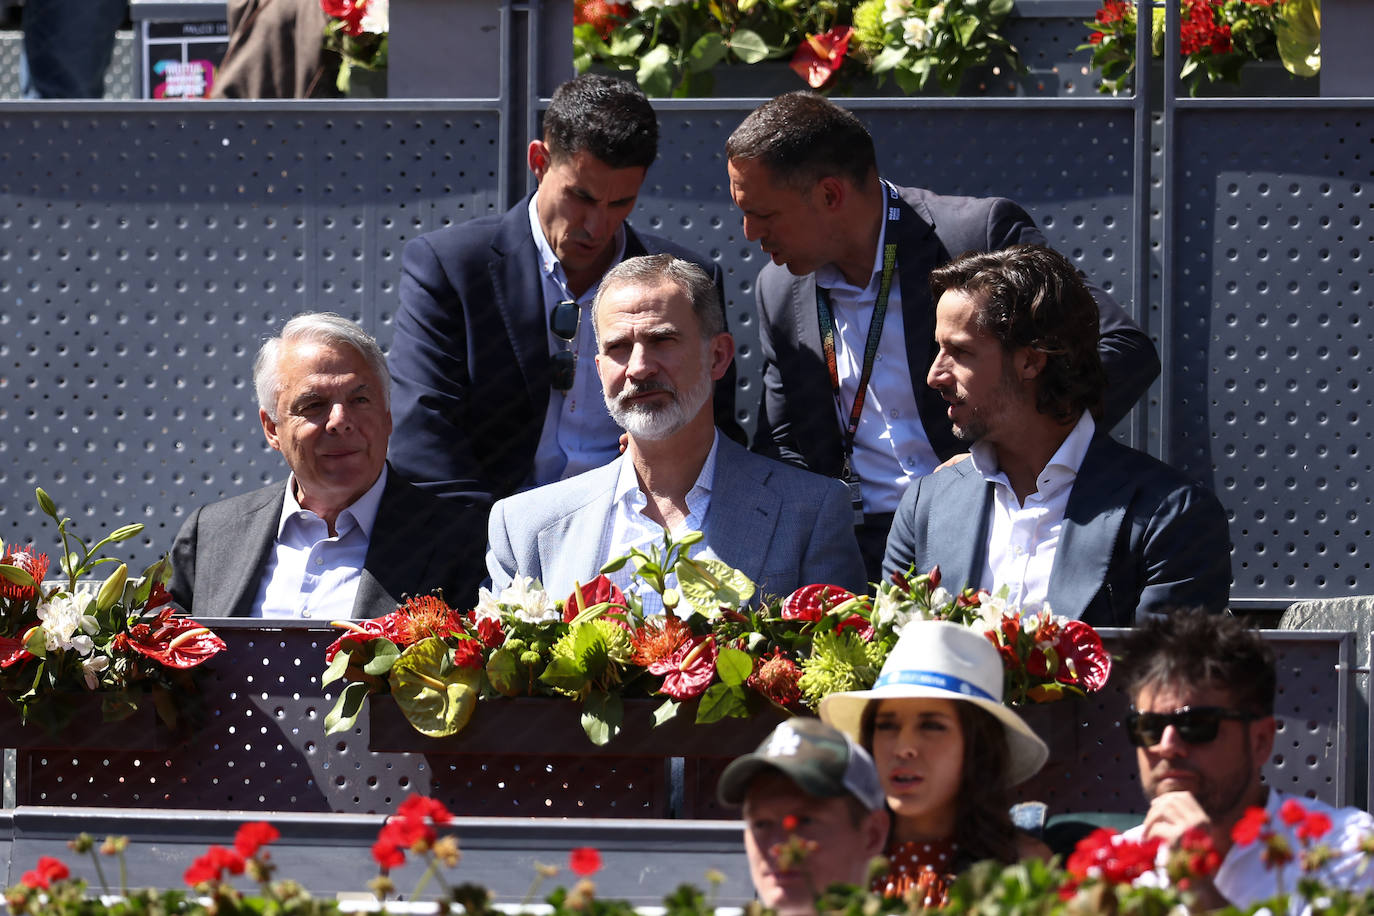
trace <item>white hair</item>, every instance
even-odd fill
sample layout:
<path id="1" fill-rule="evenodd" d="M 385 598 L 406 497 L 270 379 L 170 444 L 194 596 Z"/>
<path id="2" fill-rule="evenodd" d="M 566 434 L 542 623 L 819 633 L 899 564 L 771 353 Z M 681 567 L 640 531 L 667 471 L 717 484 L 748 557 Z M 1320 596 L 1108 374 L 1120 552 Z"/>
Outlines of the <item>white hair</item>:
<path id="1" fill-rule="evenodd" d="M 361 355 L 381 381 L 384 406 L 389 410 L 391 381 L 384 354 L 376 340 L 355 322 L 330 311 L 297 314 L 284 325 L 279 336 L 265 340 L 256 357 L 253 370 L 255 388 L 259 406 L 275 423 L 277 403 L 280 392 L 280 356 L 284 344 L 302 342 L 317 343 L 332 346 L 349 346 Z"/>

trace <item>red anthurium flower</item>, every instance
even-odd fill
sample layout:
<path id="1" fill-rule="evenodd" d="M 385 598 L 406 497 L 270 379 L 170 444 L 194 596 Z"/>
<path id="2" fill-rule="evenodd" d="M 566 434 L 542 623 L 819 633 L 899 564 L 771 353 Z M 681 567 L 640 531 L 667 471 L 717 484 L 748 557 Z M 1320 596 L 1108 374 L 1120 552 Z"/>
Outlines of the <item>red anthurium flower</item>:
<path id="1" fill-rule="evenodd" d="M 660 692 L 676 699 L 685 700 L 698 696 L 705 691 L 715 676 L 715 667 L 718 651 L 713 636 L 688 638 L 671 656 L 649 665 L 650 673 L 665 676 Z"/>
<path id="2" fill-rule="evenodd" d="M 236 875 L 242 874 L 245 869 L 245 859 L 237 852 L 213 844 L 205 854 L 194 861 L 184 874 L 184 881 L 191 886 L 209 882 L 219 882 L 223 880 L 226 872 Z"/>
<path id="3" fill-rule="evenodd" d="M 31 549 L 15 549 L 9 545 L 0 556 L 0 564 L 17 567 L 28 573 L 36 583 L 41 583 L 48 569 L 50 562 L 46 554 L 36 553 Z M 25 602 L 35 597 L 37 590 L 0 577 L 0 597 L 9 598 Z"/>
<path id="4" fill-rule="evenodd" d="M 598 850 L 591 847 L 579 847 L 571 850 L 569 857 L 569 868 L 576 874 L 583 877 L 591 876 L 602 867 L 602 859 Z"/>
<path id="5" fill-rule="evenodd" d="M 836 628 L 837 633 L 850 629 L 854 629 L 863 640 L 871 642 L 875 635 L 875 631 L 870 621 L 861 615 L 854 614 L 841 621 Z"/>
<path id="6" fill-rule="evenodd" d="M 32 657 L 24 647 L 22 640 L 18 638 L 0 637 L 0 668 L 7 668 Z"/>
<path id="7" fill-rule="evenodd" d="M 171 595 L 160 582 L 155 582 L 152 587 L 147 601 L 144 606 L 144 611 L 150 611 L 163 606 L 172 602 L 173 599 Z"/>
<path id="8" fill-rule="evenodd" d="M 321 0 L 321 7 L 328 16 L 341 20 L 345 23 L 344 28 L 345 33 L 354 36 L 362 34 L 361 22 L 366 9 L 366 0 Z"/>
<path id="9" fill-rule="evenodd" d="M 819 584 L 810 584 L 797 589 L 784 600 L 781 610 L 782 618 L 790 620 L 817 621 L 827 612 L 839 605 L 855 597 L 852 593 L 838 586 Z"/>
<path id="10" fill-rule="evenodd" d="M 24 873 L 20 882 L 32 889 L 49 889 L 52 882 L 64 880 L 69 877 L 70 873 L 68 867 L 58 859 L 47 856 L 43 856 L 38 859 L 35 869 Z"/>
<path id="11" fill-rule="evenodd" d="M 843 63 L 853 31 L 851 26 L 837 26 L 822 34 L 809 35 L 799 46 L 790 64 L 791 68 L 815 90 L 826 84 Z"/>
<path id="12" fill-rule="evenodd" d="M 402 647 L 408 645 L 405 639 L 407 624 L 403 611 L 399 609 L 379 618 L 356 621 L 342 621 L 335 624 L 350 630 L 327 648 L 325 654 L 326 662 L 331 662 L 340 649 L 355 650 L 373 639 L 383 637 Z"/>
<path id="13" fill-rule="evenodd" d="M 236 852 L 245 858 L 250 858 L 256 855 L 262 847 L 279 839 L 280 833 L 274 826 L 266 822 L 250 822 L 242 825 L 236 833 L 234 844 Z"/>
<path id="14" fill-rule="evenodd" d="M 187 618 L 172 618 L 173 608 L 167 607 L 150 623 L 140 623 L 130 628 L 126 639 L 129 648 L 168 667 L 187 669 L 197 666 L 226 648 L 225 642 L 209 629 Z"/>
<path id="15" fill-rule="evenodd" d="M 1233 827 L 1231 833 L 1232 841 L 1241 846 L 1253 844 L 1260 836 L 1269 819 L 1267 811 L 1261 807 L 1250 807 Z"/>
<path id="16" fill-rule="evenodd" d="M 1097 691 L 1105 685 L 1111 672 L 1111 658 L 1104 648 L 1099 635 L 1093 627 L 1078 620 L 1069 620 L 1064 622 L 1054 641 L 1054 649 L 1061 661 L 1055 680 L 1076 685 L 1088 691 Z"/>
<path id="17" fill-rule="evenodd" d="M 584 609 L 598 604 L 607 603 L 623 609 L 627 606 L 623 592 L 604 575 L 598 575 L 594 580 L 580 586 L 582 601 L 580 608 L 577 599 L 577 590 L 571 593 L 564 604 L 563 622 L 570 622 Z"/>

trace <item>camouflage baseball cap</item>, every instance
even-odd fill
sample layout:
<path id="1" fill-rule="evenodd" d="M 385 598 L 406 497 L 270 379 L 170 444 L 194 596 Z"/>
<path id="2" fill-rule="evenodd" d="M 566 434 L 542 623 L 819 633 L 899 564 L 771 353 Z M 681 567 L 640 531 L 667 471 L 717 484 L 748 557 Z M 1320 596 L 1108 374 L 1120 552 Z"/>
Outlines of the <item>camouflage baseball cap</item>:
<path id="1" fill-rule="evenodd" d="M 840 731 L 814 718 L 794 717 L 779 724 L 754 752 L 737 758 L 726 767 L 718 782 L 718 798 L 726 805 L 742 805 L 750 783 L 761 770 L 768 768 L 780 771 L 811 796 L 830 798 L 850 794 L 871 810 L 882 808 L 885 802 L 873 761 L 869 754 Z"/>

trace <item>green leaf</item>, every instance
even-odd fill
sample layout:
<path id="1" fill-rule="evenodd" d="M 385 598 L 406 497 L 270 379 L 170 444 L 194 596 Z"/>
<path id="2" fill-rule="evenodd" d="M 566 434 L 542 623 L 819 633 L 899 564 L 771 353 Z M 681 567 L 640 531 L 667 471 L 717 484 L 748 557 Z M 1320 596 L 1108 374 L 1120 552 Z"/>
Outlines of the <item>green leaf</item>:
<path id="1" fill-rule="evenodd" d="M 589 679 L 585 671 L 576 660 L 560 656 L 552 659 L 539 677 L 540 681 L 574 696 L 580 696 L 589 688 Z"/>
<path id="2" fill-rule="evenodd" d="M 732 34 L 728 42 L 730 50 L 737 58 L 747 64 L 758 63 L 768 58 L 770 51 L 768 45 L 758 33 L 748 29 L 739 29 Z M 739 8 L 744 11 L 744 3 L 740 2 Z"/>
<path id="3" fill-rule="evenodd" d="M 748 715 L 745 692 L 741 688 L 719 683 L 711 686 L 703 693 L 699 702 L 696 719 L 696 724 L 709 724 L 727 717 L 744 717 Z"/>
<path id="4" fill-rule="evenodd" d="M 488 659 L 486 669 L 487 676 L 493 688 L 499 693 L 506 696 L 516 696 L 525 693 L 525 679 L 520 676 L 520 667 L 516 654 L 504 647 L 492 652 Z"/>
<path id="5" fill-rule="evenodd" d="M 673 83 L 671 61 L 671 48 L 665 44 L 661 44 L 647 51 L 641 58 L 636 78 L 645 95 L 661 97 L 668 96 L 671 92 Z"/>
<path id="6" fill-rule="evenodd" d="M 743 684 L 753 671 L 753 659 L 748 653 L 734 648 L 726 647 L 719 650 L 716 665 L 718 675 L 723 683 L 730 686 L 738 686 Z"/>
<path id="7" fill-rule="evenodd" d="M 1275 23 L 1275 32 L 1279 54 L 1285 68 L 1292 74 L 1302 77 L 1316 76 L 1321 70 L 1321 23 L 1320 0 L 1285 0 L 1281 8 L 1281 14 Z"/>
<path id="8" fill-rule="evenodd" d="M 885 73 L 897 67 L 905 61 L 910 49 L 906 47 L 896 48 L 888 47 L 878 54 L 871 65 L 872 72 L 876 74 Z"/>
<path id="9" fill-rule="evenodd" d="M 369 675 L 384 676 L 390 672 L 394 664 L 401 654 L 401 650 L 391 641 L 384 637 L 379 637 L 370 641 L 366 648 L 370 651 L 372 657 L 363 665 L 363 671 Z"/>
<path id="10" fill-rule="evenodd" d="M 742 14 L 747 14 L 760 0 L 738 0 L 737 7 L 738 11 Z"/>
<path id="11" fill-rule="evenodd" d="M 708 33 L 697 40 L 688 52 L 686 66 L 688 71 L 694 73 L 701 73 L 710 69 L 725 59 L 728 50 L 724 37 L 717 33 Z"/>
<path id="12" fill-rule="evenodd" d="M 37 500 L 40 507 L 43 512 L 57 521 L 57 511 L 54 503 L 47 493 L 40 487 L 35 490 Z"/>
<path id="13" fill-rule="evenodd" d="M 616 58 L 635 57 L 646 36 L 639 33 L 614 33 L 609 44 L 609 52 L 612 57 Z"/>
<path id="14" fill-rule="evenodd" d="M 482 676 L 481 669 L 454 666 L 451 662 L 449 648 L 442 638 L 430 637 L 408 647 L 393 664 L 390 675 L 391 691 L 398 707 L 417 731 L 431 737 L 442 737 L 457 733 L 469 722 L 476 707 Z"/>
<path id="15" fill-rule="evenodd" d="M 988 7 L 988 13 L 990 17 L 994 17 L 999 19 L 1008 15 L 1014 7 L 1014 0 L 991 0 Z"/>
<path id="16" fill-rule="evenodd" d="M 979 20 L 971 15 L 950 16 L 950 23 L 958 43 L 962 46 L 967 47 L 979 28 Z"/>
<path id="17" fill-rule="evenodd" d="M 653 728 L 661 725 L 675 717 L 679 710 L 681 705 L 679 701 L 670 698 L 656 708 L 652 716 L 652 722 Z"/>
<path id="18" fill-rule="evenodd" d="M 682 558 L 675 567 L 679 582 L 679 588 L 684 598 L 696 609 L 708 617 L 714 616 L 720 606 L 735 608 L 746 603 L 754 596 L 756 585 L 742 572 L 713 557 Z"/>
<path id="19" fill-rule="evenodd" d="M 344 687 L 334 707 L 325 718 L 325 735 L 333 734 L 353 728 L 363 703 L 369 692 L 368 684 L 360 682 L 353 682 Z"/>
<path id="20" fill-rule="evenodd" d="M 46 641 L 44 632 L 41 626 L 35 626 L 23 641 L 24 647 L 30 654 L 43 659 L 46 655 Z"/>
<path id="21" fill-rule="evenodd" d="M 610 574 L 618 571 L 624 567 L 630 560 L 630 556 L 626 555 L 614 559 L 606 563 L 599 571 L 603 574 Z"/>
<path id="22" fill-rule="evenodd" d="M 350 660 L 348 651 L 338 651 L 321 676 L 320 685 L 324 687 L 342 678 Z"/>
<path id="23" fill-rule="evenodd" d="M 31 575 L 26 571 L 18 567 L 4 564 L 0 564 L 0 577 L 5 579 L 23 588 L 30 589 L 36 588 L 37 584 Z"/>
<path id="24" fill-rule="evenodd" d="M 620 694 L 597 691 L 590 694 L 584 702 L 580 721 L 585 732 L 594 745 L 604 746 L 621 732 L 623 720 L 623 702 Z"/>

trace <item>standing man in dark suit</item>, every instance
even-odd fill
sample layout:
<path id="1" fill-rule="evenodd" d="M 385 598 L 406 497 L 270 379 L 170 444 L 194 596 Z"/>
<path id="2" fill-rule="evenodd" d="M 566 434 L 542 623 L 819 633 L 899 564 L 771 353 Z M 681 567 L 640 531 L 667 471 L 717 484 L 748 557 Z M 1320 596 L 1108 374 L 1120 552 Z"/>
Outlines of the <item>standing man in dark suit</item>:
<path id="1" fill-rule="evenodd" d="M 295 617 L 323 620 L 380 616 L 394 610 L 403 597 L 442 589 L 449 603 L 470 602 L 482 577 L 482 512 L 444 502 L 409 483 L 386 465 L 385 457 L 392 426 L 386 361 L 376 341 L 356 324 L 330 312 L 296 316 L 262 347 L 253 366 L 260 420 L 269 446 L 282 453 L 291 472 L 287 481 L 203 507 L 186 519 L 174 543 L 171 594 L 182 607 L 197 616 Z"/>
<path id="2" fill-rule="evenodd" d="M 1067 258 L 1043 246 L 1015 246 L 995 252 L 968 254 L 930 273 L 932 293 L 938 297 L 934 335 L 938 349 L 926 381 L 945 407 L 955 438 L 970 445 L 970 459 L 920 478 L 908 488 L 897 509 L 884 560 L 885 572 L 940 567 L 950 589 L 1008 587 L 1007 603 L 1030 612 L 1047 602 L 1053 612 L 1097 626 L 1132 626 L 1140 616 L 1194 607 L 1218 613 L 1228 605 L 1230 578 L 1230 549 L 1226 513 L 1210 491 L 1154 458 L 1119 444 L 1098 424 L 1106 379 L 1098 349 L 1098 313 L 1091 294 Z"/>
<path id="3" fill-rule="evenodd" d="M 933 357 L 934 305 L 926 282 L 931 270 L 967 251 L 990 251 L 1016 244 L 1045 244 L 1029 214 L 1010 200 L 942 196 L 923 189 L 899 187 L 879 177 L 873 139 L 855 115 L 812 93 L 795 91 L 762 104 L 733 132 L 726 145 L 731 194 L 743 214 L 744 235 L 760 244 L 774 261 L 759 273 L 757 289 L 765 370 L 755 449 L 849 482 L 860 543 L 871 576 L 876 577 L 893 511 L 908 484 L 959 452 L 939 399 L 922 381 Z M 1109 382 L 1103 420 L 1108 429 L 1125 416 L 1160 370 L 1151 341 L 1103 290 L 1092 288 L 1101 309 L 1101 351 Z"/>
<path id="4" fill-rule="evenodd" d="M 625 258 L 663 251 L 699 264 L 721 285 L 719 269 L 664 239 L 637 233 L 625 223 L 657 150 L 658 127 L 652 107 L 636 86 L 604 76 L 584 75 L 559 86 L 543 119 L 543 135 L 528 146 L 528 167 L 539 182 L 537 191 L 502 216 L 485 217 L 433 232 L 408 242 L 403 253 L 401 300 L 390 355 L 398 421 L 390 458 L 398 469 L 437 494 L 488 507 L 494 499 L 604 465 L 618 454 L 619 429 L 606 411 L 594 366 L 595 342 L 587 311 L 605 272 Z M 743 437 L 733 422 L 733 370 L 721 381 L 716 399 L 718 420 L 732 436 Z"/>

